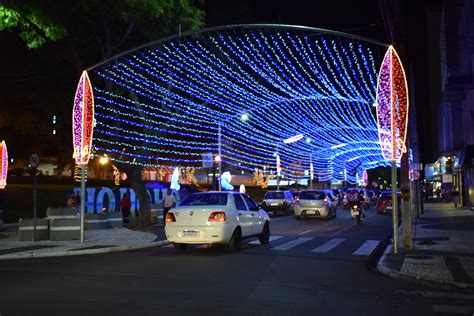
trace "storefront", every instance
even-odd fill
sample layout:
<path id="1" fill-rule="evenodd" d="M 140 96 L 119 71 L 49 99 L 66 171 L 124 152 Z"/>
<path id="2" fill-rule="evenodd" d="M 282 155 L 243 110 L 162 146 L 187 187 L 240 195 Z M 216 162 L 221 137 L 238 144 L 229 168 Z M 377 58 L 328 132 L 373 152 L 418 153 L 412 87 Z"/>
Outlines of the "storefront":
<path id="1" fill-rule="evenodd" d="M 460 152 L 458 158 L 453 167 L 454 175 L 453 180 L 457 188 L 459 188 L 460 194 L 460 201 L 461 205 L 468 207 L 474 208 L 474 145 L 466 145 Z"/>

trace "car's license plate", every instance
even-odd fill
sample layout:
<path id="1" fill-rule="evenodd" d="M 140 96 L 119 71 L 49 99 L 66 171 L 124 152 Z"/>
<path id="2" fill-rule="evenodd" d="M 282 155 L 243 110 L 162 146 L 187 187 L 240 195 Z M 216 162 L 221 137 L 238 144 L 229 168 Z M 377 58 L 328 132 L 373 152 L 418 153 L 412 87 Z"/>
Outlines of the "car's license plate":
<path id="1" fill-rule="evenodd" d="M 392 210 L 393 209 L 392 206 L 387 206 L 386 209 L 388 210 Z"/>
<path id="2" fill-rule="evenodd" d="M 313 210 L 308 210 L 307 209 L 306 214 L 315 214 L 317 213 Z"/>
<path id="3" fill-rule="evenodd" d="M 199 232 L 197 231 L 183 231 L 183 236 L 186 237 L 197 237 Z"/>
<path id="4" fill-rule="evenodd" d="M 357 216 L 355 215 L 359 215 L 359 211 L 352 211 L 352 215 Z"/>
<path id="5" fill-rule="evenodd" d="M 280 204 L 278 203 L 271 203 L 271 206 L 277 206 Z"/>

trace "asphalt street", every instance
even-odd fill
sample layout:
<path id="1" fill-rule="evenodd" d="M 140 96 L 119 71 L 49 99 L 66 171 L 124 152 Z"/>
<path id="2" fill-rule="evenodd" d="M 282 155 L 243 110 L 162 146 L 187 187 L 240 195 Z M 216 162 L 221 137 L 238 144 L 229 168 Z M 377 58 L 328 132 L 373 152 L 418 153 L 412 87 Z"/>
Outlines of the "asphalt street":
<path id="1" fill-rule="evenodd" d="M 375 263 L 391 237 L 391 216 L 376 215 L 372 207 L 362 225 L 356 226 L 348 212 L 339 207 L 336 219 L 326 220 L 308 219 L 297 222 L 293 216 L 273 217 L 271 223 L 271 243 L 262 246 L 254 239 L 247 240 L 239 253 L 230 253 L 221 247 L 203 245 L 189 247 L 185 253 L 176 253 L 172 247 L 168 246 L 129 252 L 88 256 L 64 257 L 0 262 L 0 277 L 2 288 L 0 299 L 0 315 L 233 315 L 405 315 L 472 315 L 471 307 L 474 294 L 451 288 L 438 288 L 391 279 L 375 272 Z"/>

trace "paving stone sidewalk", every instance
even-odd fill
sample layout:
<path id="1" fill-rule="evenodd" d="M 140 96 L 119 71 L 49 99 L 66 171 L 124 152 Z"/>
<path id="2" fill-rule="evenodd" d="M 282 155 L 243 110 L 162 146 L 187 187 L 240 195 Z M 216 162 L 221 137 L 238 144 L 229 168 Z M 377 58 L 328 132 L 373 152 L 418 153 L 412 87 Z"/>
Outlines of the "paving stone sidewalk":
<path id="1" fill-rule="evenodd" d="M 406 250 L 400 249 L 397 255 L 393 254 L 393 245 L 388 246 L 377 265 L 377 269 L 384 274 L 394 278 L 422 281 L 437 285 L 453 285 L 465 289 L 474 290 L 474 212 L 468 209 L 456 208 L 451 203 L 425 204 L 425 211 L 420 220 L 413 219 L 412 227 L 414 250 Z"/>
<path id="2" fill-rule="evenodd" d="M 18 259 L 61 256 L 93 254 L 140 249 L 168 244 L 165 238 L 163 238 L 163 227 L 155 226 L 151 228 L 152 232 L 145 232 L 122 228 L 106 229 L 85 231 L 84 239 L 84 243 L 77 241 L 48 241 L 22 242 L 18 241 L 18 227 L 14 226 L 7 227 L 6 231 L 0 233 L 0 260 Z"/>

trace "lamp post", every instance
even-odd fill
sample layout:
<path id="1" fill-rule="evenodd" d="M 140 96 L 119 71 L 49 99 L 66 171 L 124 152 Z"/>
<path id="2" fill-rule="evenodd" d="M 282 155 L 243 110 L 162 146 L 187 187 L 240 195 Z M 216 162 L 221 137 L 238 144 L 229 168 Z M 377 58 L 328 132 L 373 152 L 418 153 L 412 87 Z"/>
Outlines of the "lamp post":
<path id="1" fill-rule="evenodd" d="M 249 115 L 246 113 L 242 114 L 240 114 L 233 116 L 228 119 L 224 121 L 218 121 L 218 156 L 215 158 L 219 157 L 219 158 L 215 160 L 218 162 L 218 191 L 222 191 L 221 179 L 222 169 L 222 158 L 223 160 L 222 153 L 222 125 L 229 120 L 240 116 L 241 121 L 246 121 L 249 119 Z"/>
<path id="2" fill-rule="evenodd" d="M 94 98 L 91 83 L 86 71 L 84 70 L 78 84 L 74 100 L 72 118 L 73 124 L 73 138 L 74 152 L 73 156 L 77 164 L 81 166 L 81 184 L 80 225 L 80 240 L 82 244 L 84 241 L 84 223 L 85 201 L 85 185 L 86 169 L 90 156 L 91 151 L 94 116 Z"/>
<path id="3" fill-rule="evenodd" d="M 382 62 L 378 77 L 376 101 L 377 111 L 377 120 L 382 154 L 385 159 L 391 161 L 392 200 L 393 238 L 393 250 L 395 254 L 398 252 L 398 208 L 397 185 L 397 161 L 406 150 L 405 142 L 407 133 L 408 113 L 409 107 L 408 90 L 405 72 L 403 66 L 399 57 L 393 46 L 389 46 Z M 411 222 L 406 224 L 411 227 Z"/>

